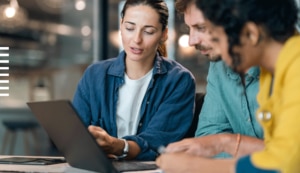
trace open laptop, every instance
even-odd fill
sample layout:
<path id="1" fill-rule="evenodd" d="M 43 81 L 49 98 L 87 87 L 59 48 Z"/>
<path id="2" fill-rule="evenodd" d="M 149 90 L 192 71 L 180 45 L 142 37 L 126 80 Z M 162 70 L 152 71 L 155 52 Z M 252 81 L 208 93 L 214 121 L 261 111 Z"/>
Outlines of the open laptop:
<path id="1" fill-rule="evenodd" d="M 69 100 L 56 100 L 54 101 L 28 102 L 27 104 L 38 121 L 39 123 L 45 130 L 51 139 L 58 149 L 63 155 L 68 163 L 73 167 L 104 173 L 111 173 L 127 171 L 152 170 L 158 169 L 154 162 L 153 164 L 145 163 L 138 161 L 113 161 L 107 158 L 106 154 L 102 150 L 94 138 L 89 132 L 87 128 L 83 123 Z"/>

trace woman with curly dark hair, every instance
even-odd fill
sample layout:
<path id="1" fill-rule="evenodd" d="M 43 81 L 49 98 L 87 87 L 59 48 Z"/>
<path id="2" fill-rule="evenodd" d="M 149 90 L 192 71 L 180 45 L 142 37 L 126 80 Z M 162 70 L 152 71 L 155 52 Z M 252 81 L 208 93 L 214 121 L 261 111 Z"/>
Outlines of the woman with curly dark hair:
<path id="1" fill-rule="evenodd" d="M 300 129 L 300 77 L 300 46 L 300 36 L 297 35 L 295 27 L 297 19 L 297 8 L 294 0 L 198 0 L 197 5 L 204 13 L 209 22 L 212 33 L 212 39 L 221 51 L 222 58 L 228 65 L 241 74 L 245 73 L 245 70 L 253 66 L 260 66 L 261 70 L 259 92 L 257 98 L 259 105 L 256 116 L 264 130 L 264 149 L 254 152 L 247 156 L 230 160 L 215 160 L 197 157 L 184 154 L 163 154 L 157 161 L 158 165 L 166 172 L 176 172 L 235 173 L 300 173 L 300 139 L 299 135 Z M 236 152 L 239 153 L 239 145 L 244 139 L 237 137 Z M 172 164 L 174 160 L 178 164 Z M 188 162 L 187 166 L 182 165 Z"/>

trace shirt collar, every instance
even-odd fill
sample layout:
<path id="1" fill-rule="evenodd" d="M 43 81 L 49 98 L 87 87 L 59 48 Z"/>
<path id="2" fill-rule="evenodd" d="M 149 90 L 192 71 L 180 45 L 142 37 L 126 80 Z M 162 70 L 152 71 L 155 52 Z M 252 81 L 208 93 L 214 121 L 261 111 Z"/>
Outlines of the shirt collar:
<path id="1" fill-rule="evenodd" d="M 125 59 L 126 55 L 125 51 L 123 51 L 115 58 L 117 58 L 113 63 L 109 69 L 108 70 L 108 74 L 120 77 L 124 77 L 125 69 L 126 69 L 125 64 Z M 153 70 L 153 74 L 163 74 L 167 72 L 167 68 L 165 63 L 163 62 L 167 61 L 157 53 L 155 59 Z"/>
<path id="2" fill-rule="evenodd" d="M 259 77 L 260 70 L 259 67 L 255 66 L 256 67 L 251 67 L 245 75 L 246 80 L 248 78 L 254 78 L 258 79 Z M 226 72 L 229 77 L 234 80 L 238 80 L 240 77 L 238 73 L 234 72 L 231 68 L 227 68 L 227 71 Z"/>

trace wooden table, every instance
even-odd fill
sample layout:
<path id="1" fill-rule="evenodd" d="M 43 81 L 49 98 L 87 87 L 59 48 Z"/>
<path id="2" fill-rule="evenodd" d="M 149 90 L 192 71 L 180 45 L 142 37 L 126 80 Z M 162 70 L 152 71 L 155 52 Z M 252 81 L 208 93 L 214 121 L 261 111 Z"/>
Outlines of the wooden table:
<path id="1" fill-rule="evenodd" d="M 24 173 L 28 172 L 33 173 L 79 173 L 95 173 L 92 171 L 90 171 L 76 168 L 72 167 L 67 163 L 60 163 L 62 164 L 42 165 L 28 165 L 8 164 L 0 164 L 0 172 L 17 172 Z M 133 171 L 127 173 L 161 173 L 162 171 L 158 169 L 157 170 L 137 171 Z M 41 156 L 11 156 L 5 155 L 7 156 L 0 156 L 0 158 L 15 157 L 25 157 L 34 158 L 36 157 L 41 158 L 41 157 Z M 42 156 L 42 157 L 43 158 L 47 159 L 52 158 L 63 158 L 61 157 L 52 157 Z"/>

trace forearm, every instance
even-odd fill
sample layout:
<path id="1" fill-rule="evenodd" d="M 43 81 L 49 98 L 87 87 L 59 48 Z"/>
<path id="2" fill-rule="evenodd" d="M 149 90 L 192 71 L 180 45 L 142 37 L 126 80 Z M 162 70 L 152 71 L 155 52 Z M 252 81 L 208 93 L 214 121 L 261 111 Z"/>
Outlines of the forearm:
<path id="1" fill-rule="evenodd" d="M 216 159 L 206 158 L 187 154 L 180 152 L 182 153 L 167 153 L 160 155 L 160 156 L 156 161 L 156 163 L 164 172 L 169 173 L 183 173 L 181 172 L 196 173 L 202 172 L 209 173 L 235 173 L 235 166 L 236 160 L 234 159 Z"/>
<path id="2" fill-rule="evenodd" d="M 206 173 L 235 173 L 235 166 L 236 160 L 234 159 L 216 159 L 202 158 L 198 157 L 188 161 L 190 162 L 188 163 L 187 164 L 189 168 L 186 172 L 197 173 L 200 171 Z"/>
<path id="3" fill-rule="evenodd" d="M 256 151 L 259 151 L 263 149 L 264 148 L 264 144 L 263 140 L 253 137 L 242 135 L 240 135 L 240 142 L 239 140 L 238 142 L 237 134 L 229 134 L 225 133 L 227 134 L 219 134 L 222 142 L 221 143 L 223 146 L 223 152 L 229 153 L 230 154 L 235 157 L 239 157 L 247 155 Z"/>
<path id="4" fill-rule="evenodd" d="M 133 159 L 139 154 L 141 150 L 139 146 L 136 142 L 132 141 L 128 141 L 129 146 L 129 150 L 128 155 L 126 158 L 127 159 Z"/>
<path id="5" fill-rule="evenodd" d="M 202 165 L 200 169 L 197 170 L 200 170 L 206 173 L 235 173 L 235 166 L 236 160 L 234 159 L 217 159 L 213 160 L 209 160 L 203 161 L 203 167 Z M 216 166 L 217 165 L 219 166 Z"/>

